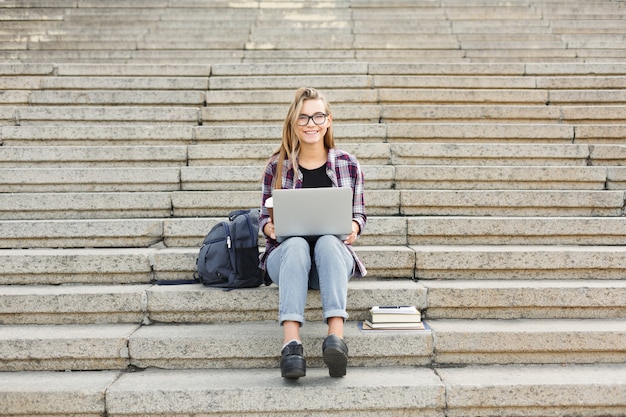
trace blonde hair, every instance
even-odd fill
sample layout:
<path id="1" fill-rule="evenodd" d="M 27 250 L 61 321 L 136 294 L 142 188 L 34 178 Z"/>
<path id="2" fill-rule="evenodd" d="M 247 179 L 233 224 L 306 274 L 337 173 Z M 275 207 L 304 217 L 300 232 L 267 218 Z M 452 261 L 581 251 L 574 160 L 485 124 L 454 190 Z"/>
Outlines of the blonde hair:
<path id="1" fill-rule="evenodd" d="M 274 188 L 281 188 L 283 163 L 286 160 L 290 161 L 295 173 L 298 171 L 298 167 L 296 158 L 300 149 L 300 142 L 297 133 L 297 120 L 302 108 L 304 100 L 320 100 L 324 103 L 325 112 L 330 115 L 331 113 L 330 105 L 326 99 L 320 92 L 313 88 L 307 87 L 302 87 L 297 90 L 293 101 L 290 106 L 285 120 L 283 126 L 281 146 L 274 155 L 277 155 L 277 167 L 274 179 Z M 332 124 L 326 130 L 324 138 L 324 145 L 327 150 L 335 147 Z"/>

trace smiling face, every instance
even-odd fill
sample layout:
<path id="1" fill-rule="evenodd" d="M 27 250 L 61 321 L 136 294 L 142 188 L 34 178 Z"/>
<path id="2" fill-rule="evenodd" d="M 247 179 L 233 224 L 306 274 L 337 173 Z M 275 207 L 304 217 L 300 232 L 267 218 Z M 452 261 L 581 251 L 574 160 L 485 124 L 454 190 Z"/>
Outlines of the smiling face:
<path id="1" fill-rule="evenodd" d="M 323 123 L 319 124 L 314 123 L 321 119 L 320 115 L 326 114 L 326 110 L 324 102 L 319 99 L 309 99 L 303 101 L 299 117 L 301 117 L 304 122 L 305 116 L 308 120 L 305 126 L 297 125 L 297 129 L 298 137 L 302 145 L 324 144 L 324 137 L 332 121 L 332 115 L 327 115 Z M 315 115 L 318 117 L 310 118 Z"/>

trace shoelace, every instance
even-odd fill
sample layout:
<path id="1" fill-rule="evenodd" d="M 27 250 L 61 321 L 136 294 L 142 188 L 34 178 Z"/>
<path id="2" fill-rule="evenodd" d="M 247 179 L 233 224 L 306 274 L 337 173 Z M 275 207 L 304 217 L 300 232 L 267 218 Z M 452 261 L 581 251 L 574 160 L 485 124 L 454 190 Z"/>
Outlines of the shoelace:
<path id="1" fill-rule="evenodd" d="M 302 356 L 303 354 L 303 347 L 301 344 L 291 343 L 285 347 L 283 351 L 283 355 L 298 355 Z"/>

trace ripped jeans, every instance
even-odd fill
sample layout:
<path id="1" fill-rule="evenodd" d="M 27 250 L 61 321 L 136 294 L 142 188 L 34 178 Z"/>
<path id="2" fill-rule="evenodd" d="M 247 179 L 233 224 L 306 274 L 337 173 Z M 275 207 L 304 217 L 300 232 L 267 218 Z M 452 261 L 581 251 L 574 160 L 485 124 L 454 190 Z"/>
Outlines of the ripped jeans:
<path id="1" fill-rule="evenodd" d="M 312 252 L 311 246 L 306 239 L 299 237 L 293 237 L 286 240 L 269 254 L 266 264 L 266 268 L 271 280 L 279 286 L 279 321 L 281 325 L 285 321 L 296 321 L 301 325 L 305 322 L 304 315 L 308 289 L 320 290 L 324 321 L 332 317 L 342 317 L 347 320 L 348 315 L 346 310 L 348 282 L 353 273 L 354 267 L 354 259 L 345 245 L 340 239 L 332 235 L 325 235 L 318 238 Z"/>

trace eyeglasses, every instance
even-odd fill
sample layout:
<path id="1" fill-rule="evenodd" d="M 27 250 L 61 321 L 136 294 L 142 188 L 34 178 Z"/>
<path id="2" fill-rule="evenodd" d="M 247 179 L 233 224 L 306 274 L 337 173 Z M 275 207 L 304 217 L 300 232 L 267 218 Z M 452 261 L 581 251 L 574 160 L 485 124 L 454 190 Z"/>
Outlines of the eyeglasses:
<path id="1" fill-rule="evenodd" d="M 315 113 L 314 115 L 310 116 L 303 114 L 299 115 L 297 119 L 297 125 L 300 126 L 304 126 L 308 125 L 309 121 L 312 120 L 315 125 L 321 125 L 326 122 L 326 119 L 328 115 L 324 113 Z"/>

